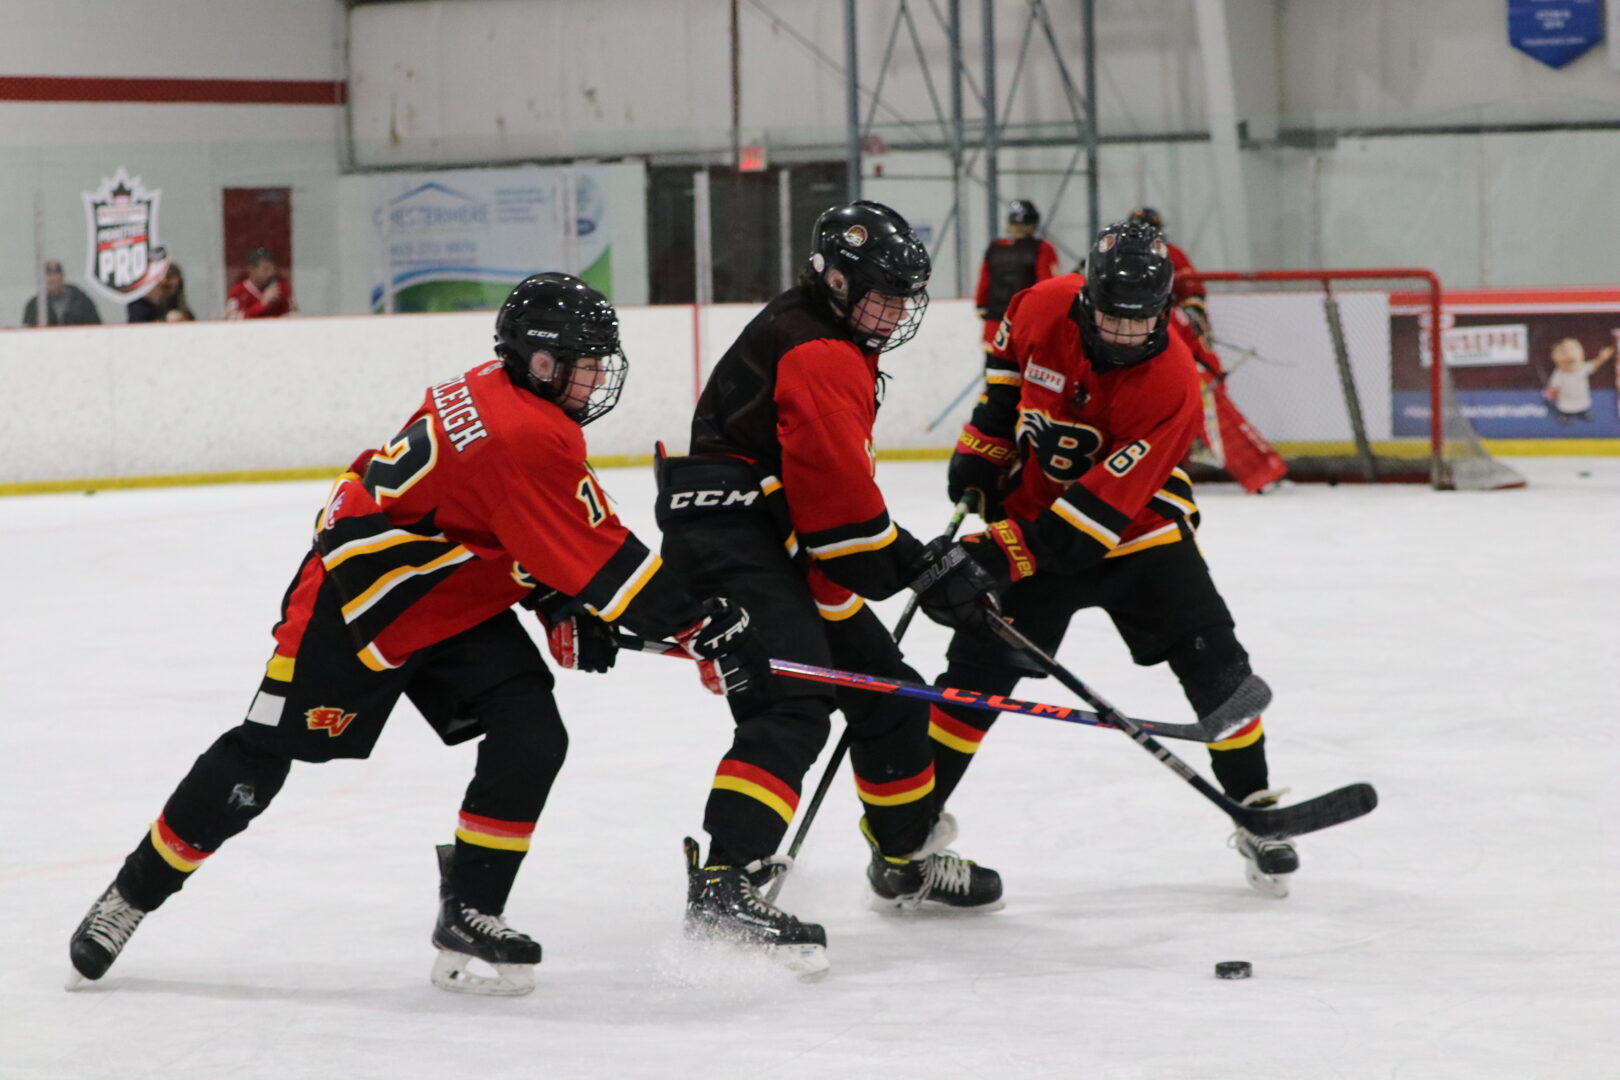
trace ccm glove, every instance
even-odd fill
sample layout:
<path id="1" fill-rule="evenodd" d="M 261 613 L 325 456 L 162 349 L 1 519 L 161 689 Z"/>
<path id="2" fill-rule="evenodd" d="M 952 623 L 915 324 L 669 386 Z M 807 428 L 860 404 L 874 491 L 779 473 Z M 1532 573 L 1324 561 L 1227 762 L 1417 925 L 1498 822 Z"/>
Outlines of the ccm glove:
<path id="1" fill-rule="evenodd" d="M 674 637 L 675 642 L 697 661 L 702 684 L 714 694 L 729 696 L 762 687 L 771 674 L 769 660 L 764 647 L 752 632 L 746 610 L 720 596 L 704 601 L 705 618 Z"/>
<path id="2" fill-rule="evenodd" d="M 985 435 L 971 423 L 963 428 L 948 467 L 947 484 L 948 495 L 953 503 L 966 501 L 970 510 L 976 512 L 987 522 L 1003 517 L 1002 503 L 1007 491 L 1009 475 L 1017 454 L 1013 441 Z"/>
<path id="3" fill-rule="evenodd" d="M 615 665 L 617 650 L 614 633 L 607 623 L 596 616 L 585 612 L 579 612 L 547 625 L 547 640 L 549 649 L 559 666 L 595 673 L 605 673 Z"/>

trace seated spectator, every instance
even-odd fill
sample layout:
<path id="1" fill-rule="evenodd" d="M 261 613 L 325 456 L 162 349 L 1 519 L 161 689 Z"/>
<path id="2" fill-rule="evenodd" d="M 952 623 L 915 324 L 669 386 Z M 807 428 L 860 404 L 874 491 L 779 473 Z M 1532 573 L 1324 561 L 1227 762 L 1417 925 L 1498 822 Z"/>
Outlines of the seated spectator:
<path id="1" fill-rule="evenodd" d="M 62 263 L 53 259 L 43 263 L 45 285 L 46 311 L 46 325 L 52 326 L 100 324 L 102 320 L 94 303 L 84 292 L 75 286 L 66 283 Z M 23 326 L 39 326 L 38 311 L 38 295 L 27 300 L 21 321 Z"/>
<path id="2" fill-rule="evenodd" d="M 159 282 L 143 297 L 127 304 L 127 317 L 129 323 L 195 321 L 195 316 L 187 301 L 182 270 L 177 263 L 169 261 Z"/>
<path id="3" fill-rule="evenodd" d="M 263 247 L 252 250 L 247 257 L 247 277 L 231 288 L 227 296 L 224 316 L 228 319 L 269 318 L 284 316 L 297 310 L 290 282 L 280 277 L 275 258 L 269 250 Z"/>

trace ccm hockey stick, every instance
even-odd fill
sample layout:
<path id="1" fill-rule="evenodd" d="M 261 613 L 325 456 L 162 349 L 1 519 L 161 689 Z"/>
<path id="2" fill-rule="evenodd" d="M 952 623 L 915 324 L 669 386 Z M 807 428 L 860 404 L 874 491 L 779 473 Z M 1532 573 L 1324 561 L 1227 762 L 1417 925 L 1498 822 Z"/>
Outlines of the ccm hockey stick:
<path id="1" fill-rule="evenodd" d="M 1124 715 L 986 606 L 986 616 L 991 630 L 1025 654 L 1094 708 L 1109 724 L 1120 729 L 1230 817 L 1234 822 L 1259 837 L 1280 838 L 1306 834 L 1350 821 L 1371 812 L 1377 806 L 1377 795 L 1371 784 L 1355 783 L 1293 805 L 1270 808 L 1246 807 L 1226 796 L 1151 736 L 1142 724 Z"/>
<path id="2" fill-rule="evenodd" d="M 1101 728 L 1115 728 L 1114 724 L 1097 713 L 1068 707 L 1017 700 L 983 692 L 930 685 L 892 677 L 882 677 L 782 660 L 771 659 L 773 673 L 794 678 L 919 699 L 945 705 L 963 706 L 980 710 L 1022 714 Z M 1137 719 L 1135 723 L 1149 733 L 1158 737 L 1203 742 L 1211 741 L 1205 729 L 1197 724 L 1179 724 Z"/>

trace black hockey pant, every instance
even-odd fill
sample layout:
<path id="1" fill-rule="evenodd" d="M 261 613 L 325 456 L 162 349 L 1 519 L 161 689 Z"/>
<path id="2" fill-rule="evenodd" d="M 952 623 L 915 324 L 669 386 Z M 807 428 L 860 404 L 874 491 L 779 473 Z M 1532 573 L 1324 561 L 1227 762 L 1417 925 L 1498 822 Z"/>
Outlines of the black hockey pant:
<path id="1" fill-rule="evenodd" d="M 708 865 L 742 865 L 777 851 L 799 805 L 806 773 L 829 738 L 831 710 L 840 708 L 849 727 L 851 760 L 862 807 L 871 830 L 885 854 L 904 855 L 921 848 L 937 816 L 926 703 L 787 678 L 774 677 L 758 690 L 728 698 L 736 726 L 732 745 L 716 770 L 703 823 L 712 840 Z M 662 553 L 670 568 L 689 580 L 696 595 L 723 595 L 748 610 L 752 626 L 772 657 L 911 679 L 917 678 L 877 616 L 865 604 L 839 621 L 822 617 L 800 568 L 790 559 L 770 515 L 753 508 L 665 523 Z"/>
<path id="2" fill-rule="evenodd" d="M 1003 615 L 1047 655 L 1055 654 L 1076 611 L 1099 606 L 1109 615 L 1138 665 L 1149 666 L 1168 661 L 1196 715 L 1203 716 L 1225 701 L 1251 672 L 1248 655 L 1233 633 L 1233 620 L 1195 544 L 1186 540 L 1103 561 L 1080 575 L 1064 575 L 1043 570 L 1011 586 L 1003 596 Z M 1021 678 L 1045 676 L 1029 659 L 986 631 L 958 631 L 948 649 L 948 667 L 935 684 L 1010 696 Z M 999 713 L 954 706 L 930 709 L 940 806 L 956 788 Z M 1269 786 L 1263 726 L 1257 719 L 1219 743 L 1209 744 L 1211 767 L 1224 792 L 1238 800 Z M 1053 703 L 1068 703 L 1061 695 Z"/>
<path id="3" fill-rule="evenodd" d="M 504 613 L 488 623 L 414 655 L 403 668 L 377 674 L 378 679 L 394 679 L 419 708 L 439 732 L 483 730 L 474 774 L 462 801 L 450 887 L 452 894 L 484 913 L 501 914 L 549 791 L 567 752 L 567 735 L 552 697 L 552 677 L 513 615 Z M 227 840 L 246 829 L 279 793 L 294 759 L 299 733 L 290 725 L 245 722 L 222 735 L 197 760 L 167 801 L 159 818 L 126 859 L 116 881 L 133 906 L 149 912 L 182 887 L 194 870 Z M 331 837 L 352 847 L 353 837 L 345 831 Z"/>

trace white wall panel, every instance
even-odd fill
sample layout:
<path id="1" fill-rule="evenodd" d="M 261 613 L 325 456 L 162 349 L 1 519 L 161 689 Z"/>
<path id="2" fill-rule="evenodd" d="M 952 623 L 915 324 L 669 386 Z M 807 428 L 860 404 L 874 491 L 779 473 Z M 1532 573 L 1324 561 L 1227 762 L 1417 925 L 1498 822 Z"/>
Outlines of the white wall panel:
<path id="1" fill-rule="evenodd" d="M 18 330 L 0 334 L 0 381 L 8 387 L 8 404 L 0 430 L 0 484 L 339 467 L 396 432 L 429 387 L 491 357 L 492 313 L 472 313 Z M 620 406 L 587 430 L 591 451 L 600 456 L 647 455 L 660 438 L 675 452 L 685 452 L 697 389 L 692 308 L 684 306 L 620 308 L 624 346 L 633 368 Z M 949 448 L 970 409 L 982 364 L 977 321 L 968 302 L 933 304 L 916 339 L 885 357 L 882 367 L 895 373 L 876 429 L 879 448 Z M 758 305 L 721 305 L 701 313 L 705 357 L 717 358 L 758 309 Z"/>

